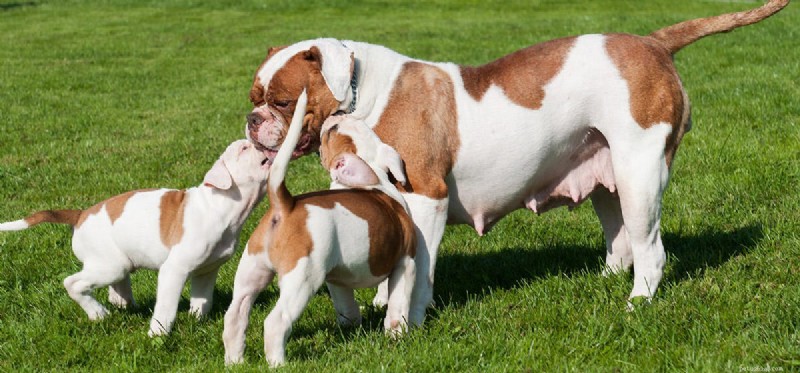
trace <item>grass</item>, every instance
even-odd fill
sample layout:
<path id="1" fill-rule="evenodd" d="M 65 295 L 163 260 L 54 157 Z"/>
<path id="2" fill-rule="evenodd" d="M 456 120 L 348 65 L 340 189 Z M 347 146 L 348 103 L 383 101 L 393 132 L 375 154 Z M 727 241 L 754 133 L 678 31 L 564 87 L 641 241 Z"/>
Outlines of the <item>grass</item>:
<path id="1" fill-rule="evenodd" d="M 483 238 L 464 226 L 449 226 L 442 243 L 436 275 L 435 302 L 425 327 L 396 342 L 382 336 L 380 311 L 365 308 L 365 326 L 352 330 L 337 328 L 330 298 L 321 290 L 296 325 L 288 345 L 288 371 L 655 371 L 740 371 L 750 369 L 800 370 L 800 122 L 800 48 L 800 11 L 795 4 L 762 23 L 699 41 L 678 54 L 675 60 L 693 102 L 694 126 L 679 150 L 665 199 L 662 229 L 669 257 L 665 279 L 654 302 L 633 312 L 623 311 L 632 282 L 629 275 L 600 276 L 604 247 L 601 229 L 588 203 L 573 211 L 559 210 L 539 217 L 523 211 L 508 216 Z M 375 42 L 422 59 L 478 64 L 536 42 L 573 34 L 613 31 L 643 34 L 677 21 L 749 8 L 759 2 L 660 0 L 637 3 L 611 0 L 570 2 L 553 1 L 467 2 L 448 0 L 399 2 L 371 1 L 232 1 L 35 0 L 27 2 L 0 1 L 0 221 L 12 220 L 38 209 L 83 207 L 126 190 L 151 187 L 188 187 L 196 184 L 229 142 L 241 136 L 251 77 L 269 47 L 320 36 Z M 27 232 L 0 234 L 0 371 L 223 371 L 222 322 L 230 297 L 237 256 L 222 268 L 211 317 L 198 322 L 187 316 L 188 301 L 183 300 L 173 335 L 158 340 L 145 337 L 155 295 L 155 273 L 143 271 L 132 276 L 138 306 L 93 324 L 65 292 L 60 282 L 80 267 L 69 248 L 70 231 L 62 226 L 41 226 Z M 257 300 L 248 334 L 247 364 L 231 371 L 264 370 L 261 326 L 277 295 L 273 285 Z M 326 188 L 327 182 L 316 156 L 293 162 L 288 185 L 296 193 Z M 358 292 L 359 301 L 368 305 L 373 289 Z M 253 217 L 243 231 L 246 238 L 257 223 Z"/>

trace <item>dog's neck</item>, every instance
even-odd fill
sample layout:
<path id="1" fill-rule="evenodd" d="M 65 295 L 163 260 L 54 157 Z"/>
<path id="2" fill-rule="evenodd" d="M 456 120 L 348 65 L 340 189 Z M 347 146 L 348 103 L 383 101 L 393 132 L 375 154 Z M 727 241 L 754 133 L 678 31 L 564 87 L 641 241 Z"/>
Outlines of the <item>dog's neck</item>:
<path id="1" fill-rule="evenodd" d="M 222 190 L 202 184 L 196 187 L 187 190 L 187 194 L 190 194 L 190 198 L 196 196 L 199 203 L 202 203 L 210 207 L 209 210 L 214 211 L 218 214 L 218 222 L 220 226 L 228 226 L 234 229 L 235 233 L 239 231 L 254 208 L 261 200 L 266 193 L 266 188 L 265 183 L 252 183 L 245 185 L 238 185 L 234 183 L 229 190 Z"/>
<path id="2" fill-rule="evenodd" d="M 399 54 L 385 47 L 361 42 L 349 41 L 343 41 L 344 46 L 353 51 L 355 61 L 353 74 L 355 78 L 351 100 L 347 103 L 348 107 L 352 105 L 351 115 L 356 118 L 364 120 L 371 125 L 377 122 L 382 110 L 374 110 L 376 105 L 381 108 L 388 99 L 391 92 L 392 83 L 401 70 L 404 63 L 412 59 Z"/>

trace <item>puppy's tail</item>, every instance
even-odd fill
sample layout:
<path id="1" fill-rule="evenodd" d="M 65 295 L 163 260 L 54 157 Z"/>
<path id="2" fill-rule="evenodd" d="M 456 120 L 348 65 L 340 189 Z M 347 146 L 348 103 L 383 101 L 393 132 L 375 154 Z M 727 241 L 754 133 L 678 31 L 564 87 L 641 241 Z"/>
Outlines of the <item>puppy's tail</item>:
<path id="1" fill-rule="evenodd" d="M 683 22 L 663 28 L 652 33 L 649 36 L 661 42 L 671 54 L 674 54 L 684 47 L 706 36 L 730 31 L 736 28 L 756 23 L 776 13 L 788 5 L 789 0 L 770 0 L 769 2 L 757 8 L 750 10 L 691 20 Z"/>
<path id="2" fill-rule="evenodd" d="M 291 123 L 288 129 L 287 134 L 276 156 L 270 169 L 268 185 L 268 189 L 270 204 L 281 209 L 291 209 L 294 205 L 294 199 L 286 187 L 284 181 L 290 159 L 300 137 L 306 113 L 307 99 L 307 94 L 304 89 L 298 99 Z"/>
<path id="3" fill-rule="evenodd" d="M 67 224 L 74 227 L 78 222 L 83 211 L 81 210 L 48 210 L 37 212 L 23 219 L 4 223 L 0 223 L 0 231 L 16 231 L 23 230 L 42 223 L 50 223 Z"/>

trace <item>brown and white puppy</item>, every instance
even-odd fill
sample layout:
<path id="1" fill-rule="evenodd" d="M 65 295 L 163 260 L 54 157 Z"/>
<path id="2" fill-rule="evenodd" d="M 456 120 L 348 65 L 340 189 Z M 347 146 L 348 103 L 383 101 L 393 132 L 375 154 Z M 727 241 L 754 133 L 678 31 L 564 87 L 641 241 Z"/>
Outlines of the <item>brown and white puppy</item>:
<path id="1" fill-rule="evenodd" d="M 22 230 L 44 222 L 67 224 L 74 227 L 72 242 L 74 254 L 84 264 L 81 271 L 66 278 L 63 283 L 69 294 L 85 311 L 91 320 L 103 319 L 109 311 L 92 296 L 93 289 L 109 285 L 109 303 L 124 308 L 134 303 L 129 274 L 139 268 L 159 270 L 156 304 L 149 332 L 150 336 L 168 333 L 174 321 L 181 293 L 187 278 L 191 277 L 190 312 L 201 318 L 211 309 L 214 285 L 219 268 L 234 252 L 243 223 L 266 192 L 268 168 L 266 156 L 247 140 L 239 140 L 230 144 L 205 177 L 203 184 L 184 190 L 165 189 L 133 191 L 112 197 L 85 210 L 40 211 L 20 220 L 0 224 L 0 231 Z"/>
<path id="2" fill-rule="evenodd" d="M 377 45 L 331 39 L 310 40 L 270 50 L 267 60 L 258 68 L 249 96 L 256 109 L 248 116 L 247 137 L 272 152 L 282 140 L 297 95 L 306 86 L 310 95 L 306 129 L 296 155 L 316 149 L 321 125 L 327 117 L 340 110 L 366 122 L 383 141 L 398 151 L 405 163 L 409 184 L 398 185 L 420 230 L 417 260 L 417 283 L 414 291 L 410 323 L 421 324 L 432 295 L 436 254 L 447 222 L 471 224 L 482 235 L 496 222 L 513 210 L 526 207 L 538 213 L 560 206 L 574 206 L 591 197 L 606 238 L 608 272 L 634 268 L 634 284 L 630 297 L 652 297 L 661 281 L 666 257 L 660 235 L 661 200 L 678 144 L 690 126 L 689 100 L 673 63 L 673 54 L 702 37 L 761 21 L 785 7 L 789 0 L 772 0 L 756 9 L 679 23 L 644 36 L 621 34 L 584 35 L 549 41 L 526 48 L 479 67 L 416 60 Z M 381 292 L 375 301 L 386 302 Z"/>
<path id="3" fill-rule="evenodd" d="M 322 283 L 327 282 L 338 320 L 341 324 L 357 324 L 362 319 L 353 294 L 353 288 L 373 287 L 388 278 L 388 307 L 384 326 L 388 333 L 403 333 L 409 314 L 410 299 L 415 280 L 416 231 L 401 195 L 389 180 L 387 169 L 403 181 L 402 162 L 394 150 L 382 143 L 363 122 L 333 118 L 323 129 L 322 161 L 330 171 L 335 186 L 359 188 L 322 191 L 296 196 L 290 194 L 284 183 L 286 168 L 299 139 L 303 122 L 313 114 L 305 114 L 306 95 L 304 90 L 297 104 L 288 133 L 273 162 L 268 183 L 268 193 L 271 205 L 249 240 L 236 273 L 232 302 L 226 314 L 223 336 L 226 364 L 242 362 L 245 344 L 245 332 L 254 300 L 275 275 L 279 276 L 280 297 L 264 323 L 264 347 L 267 360 L 273 367 L 285 361 L 285 345 L 292 326 Z"/>

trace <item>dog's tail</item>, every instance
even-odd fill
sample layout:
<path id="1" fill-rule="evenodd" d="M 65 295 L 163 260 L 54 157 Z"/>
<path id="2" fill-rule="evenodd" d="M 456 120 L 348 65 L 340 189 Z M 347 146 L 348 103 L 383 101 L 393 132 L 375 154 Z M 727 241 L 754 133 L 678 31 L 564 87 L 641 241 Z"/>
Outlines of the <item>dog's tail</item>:
<path id="1" fill-rule="evenodd" d="M 706 36 L 730 31 L 736 28 L 756 23 L 776 13 L 788 5 L 789 0 L 771 0 L 760 7 L 750 10 L 691 20 L 672 25 L 653 32 L 649 36 L 661 42 L 671 54 L 674 54 L 684 47 Z"/>
<path id="2" fill-rule="evenodd" d="M 291 209 L 294 205 L 294 199 L 288 190 L 285 185 L 285 177 L 290 159 L 300 137 L 306 113 L 307 99 L 307 94 L 304 89 L 298 99 L 294 113 L 286 135 L 282 144 L 274 160 L 269 172 L 268 189 L 269 198 L 271 206 L 281 209 Z"/>
<path id="3" fill-rule="evenodd" d="M 78 222 L 83 211 L 81 210 L 48 210 L 37 212 L 23 219 L 4 223 L 0 223 L 0 231 L 16 231 L 23 230 L 42 223 L 50 223 L 67 224 L 74 227 Z"/>

